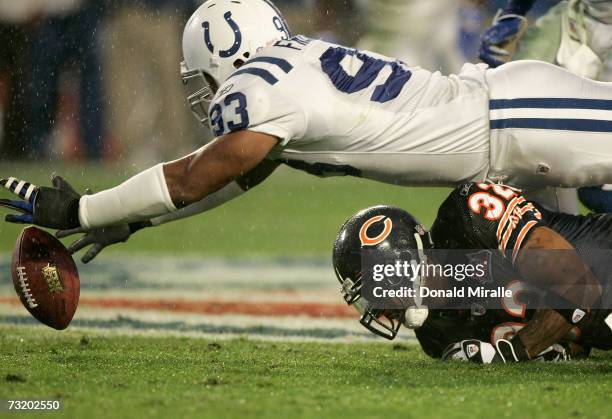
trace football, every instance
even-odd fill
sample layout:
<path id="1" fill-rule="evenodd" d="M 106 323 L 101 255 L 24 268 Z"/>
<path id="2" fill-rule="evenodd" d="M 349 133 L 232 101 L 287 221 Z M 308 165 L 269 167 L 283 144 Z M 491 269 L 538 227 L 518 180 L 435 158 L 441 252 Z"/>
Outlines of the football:
<path id="1" fill-rule="evenodd" d="M 50 234 L 33 226 L 24 229 L 18 237 L 13 253 L 11 267 L 14 287 L 23 305 L 37 320 L 46 325 L 59 330 L 65 329 L 70 323 L 75 313 L 78 304 L 80 292 L 80 281 L 76 266 L 69 252 L 60 241 Z"/>

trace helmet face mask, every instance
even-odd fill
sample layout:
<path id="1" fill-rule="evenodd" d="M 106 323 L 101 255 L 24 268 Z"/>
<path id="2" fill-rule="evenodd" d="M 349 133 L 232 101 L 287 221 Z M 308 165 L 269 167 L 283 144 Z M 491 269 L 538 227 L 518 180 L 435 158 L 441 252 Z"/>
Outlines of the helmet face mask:
<path id="1" fill-rule="evenodd" d="M 202 71 L 198 69 L 192 70 L 188 70 L 184 61 L 181 61 L 181 74 L 182 82 L 189 106 L 195 118 L 202 124 L 207 125 L 208 121 L 208 113 L 210 105 L 214 96 L 215 90 L 211 85 Z"/>
<path id="2" fill-rule="evenodd" d="M 345 278 L 341 283 L 340 291 L 346 303 L 353 306 L 361 316 L 360 323 L 371 332 L 390 340 L 394 339 L 398 332 L 401 325 L 399 313 L 395 313 L 388 315 L 389 310 L 372 309 L 371 305 L 361 294 L 362 280 L 359 274 L 354 282 L 351 278 Z M 340 275 L 336 269 L 336 275 Z"/>
<path id="3" fill-rule="evenodd" d="M 373 333 L 389 340 L 393 340 L 397 335 L 402 323 L 403 312 L 400 310 L 387 310 L 371 308 L 371 305 L 361 298 L 353 305 L 361 314 L 360 323 L 368 330 Z"/>

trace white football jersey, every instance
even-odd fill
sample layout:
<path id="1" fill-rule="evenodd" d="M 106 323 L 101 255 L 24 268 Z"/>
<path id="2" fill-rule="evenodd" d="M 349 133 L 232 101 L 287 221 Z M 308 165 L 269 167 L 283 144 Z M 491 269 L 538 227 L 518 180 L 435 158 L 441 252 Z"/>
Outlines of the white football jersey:
<path id="1" fill-rule="evenodd" d="M 235 72 L 218 90 L 209 111 L 212 130 L 217 136 L 244 129 L 268 134 L 281 139 L 268 157 L 320 176 L 353 175 L 396 184 L 427 184 L 452 185 L 469 180 L 483 180 L 489 165 L 489 130 L 488 97 L 484 74 L 486 66 L 467 64 L 458 75 L 446 76 L 416 67 L 408 67 L 399 61 L 369 52 L 363 52 L 333 44 L 298 36 L 262 49 Z"/>

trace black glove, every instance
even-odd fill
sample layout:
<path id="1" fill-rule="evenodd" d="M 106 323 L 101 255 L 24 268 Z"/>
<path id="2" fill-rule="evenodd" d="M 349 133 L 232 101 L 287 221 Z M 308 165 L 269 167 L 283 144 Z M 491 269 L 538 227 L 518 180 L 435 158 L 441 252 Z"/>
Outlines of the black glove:
<path id="1" fill-rule="evenodd" d="M 536 356 L 534 360 L 549 362 L 556 362 L 567 361 L 571 359 L 569 347 L 566 343 L 557 343 L 559 344 L 554 344 L 549 347 Z"/>
<path id="2" fill-rule="evenodd" d="M 484 364 L 487 364 L 495 362 L 504 362 L 494 346 L 489 343 L 473 339 L 471 340 L 464 340 L 447 346 L 442 355 L 442 359 L 446 361 L 451 360 L 467 361 Z"/>
<path id="3" fill-rule="evenodd" d="M 143 222 L 139 222 L 120 224 L 106 227 L 91 229 L 89 230 L 83 227 L 71 229 L 61 230 L 56 233 L 56 237 L 61 239 L 74 234 L 85 234 L 75 241 L 67 248 L 72 255 L 87 246 L 92 245 L 90 249 L 82 256 L 81 261 L 86 264 L 92 260 L 105 248 L 111 245 L 118 243 L 126 242 L 132 234 L 141 229 L 152 226 L 150 222 L 147 221 Z"/>
<path id="4" fill-rule="evenodd" d="M 444 351 L 442 357 L 443 360 L 454 360 L 467 361 L 484 364 L 495 363 L 508 363 L 526 361 L 530 359 L 520 338 L 514 336 L 511 340 L 501 339 L 497 341 L 495 347 L 489 343 L 476 340 L 466 340 L 449 345 Z M 565 361 L 571 359 L 568 347 L 562 343 L 552 345 L 536 356 L 533 360 L 551 362 Z"/>
<path id="5" fill-rule="evenodd" d="M 1 179 L 0 184 L 20 198 L 16 200 L 0 199 L 0 205 L 17 211 L 22 214 L 10 214 L 6 216 L 5 220 L 12 223 L 33 224 L 43 227 L 58 229 L 72 229 L 80 226 L 78 214 L 80 194 L 74 190 L 70 184 L 62 178 L 54 174 L 52 178 L 52 188 L 35 186 L 30 183 L 13 178 Z"/>
<path id="6" fill-rule="evenodd" d="M 82 257 L 81 261 L 86 264 L 95 258 L 104 248 L 113 244 L 126 242 L 132 233 L 129 224 L 119 224 L 112 226 L 93 229 L 89 230 L 83 227 L 58 231 L 56 235 L 59 239 L 75 234 L 85 233 L 84 235 L 75 241 L 68 247 L 68 251 L 73 254 L 87 246 L 92 245 Z"/>
<path id="7" fill-rule="evenodd" d="M 529 359 L 521 340 L 516 336 L 511 340 L 501 339 L 497 341 L 495 346 L 487 342 L 483 342 L 475 339 L 465 340 L 450 345 L 443 351 L 442 360 L 453 360 L 468 361 L 482 364 L 497 363 L 505 363 L 525 361 Z"/>

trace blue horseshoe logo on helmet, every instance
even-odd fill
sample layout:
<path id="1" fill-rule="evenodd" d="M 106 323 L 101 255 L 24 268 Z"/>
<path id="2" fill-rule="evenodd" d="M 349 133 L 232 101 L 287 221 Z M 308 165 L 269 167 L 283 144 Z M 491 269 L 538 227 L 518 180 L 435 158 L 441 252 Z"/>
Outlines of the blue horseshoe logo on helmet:
<path id="1" fill-rule="evenodd" d="M 242 37 L 240 29 L 236 23 L 232 18 L 232 14 L 230 10 L 223 15 L 226 22 L 227 22 L 234 33 L 235 37 L 233 45 L 228 49 L 219 51 L 219 56 L 223 58 L 230 57 L 238 52 L 242 42 Z M 208 21 L 201 23 L 204 30 L 204 40 L 207 47 L 210 52 L 214 54 L 214 46 L 211 41 L 210 36 L 210 25 Z"/>

